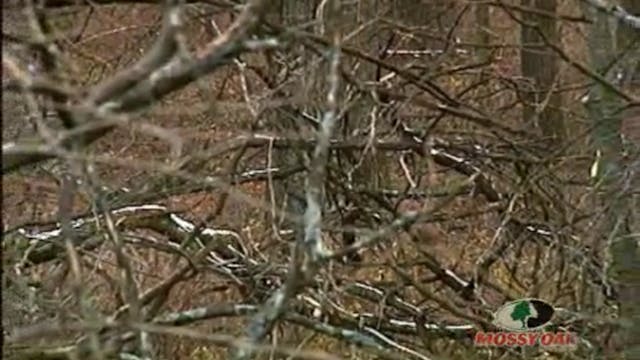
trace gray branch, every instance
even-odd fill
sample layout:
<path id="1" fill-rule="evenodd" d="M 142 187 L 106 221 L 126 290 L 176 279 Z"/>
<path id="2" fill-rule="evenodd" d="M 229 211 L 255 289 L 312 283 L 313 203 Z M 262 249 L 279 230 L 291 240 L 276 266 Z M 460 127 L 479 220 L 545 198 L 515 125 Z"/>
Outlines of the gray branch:
<path id="1" fill-rule="evenodd" d="M 609 4 L 603 0 L 581 0 L 584 2 L 597 9 L 614 17 L 623 23 L 637 30 L 640 30 L 640 17 L 632 15 L 629 12 L 619 5 L 615 5 Z"/>

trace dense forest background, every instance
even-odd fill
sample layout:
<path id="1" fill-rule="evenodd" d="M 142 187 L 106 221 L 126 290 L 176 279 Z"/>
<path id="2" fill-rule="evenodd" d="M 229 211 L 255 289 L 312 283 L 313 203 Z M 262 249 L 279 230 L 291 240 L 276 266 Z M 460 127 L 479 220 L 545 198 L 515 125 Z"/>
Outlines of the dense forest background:
<path id="1" fill-rule="evenodd" d="M 250 359 L 640 359 L 640 1 L 628 0 L 448 0 L 308 0 L 108 1 L 3 1 L 2 78 L 3 357 L 9 359 Z M 575 349 L 475 348 L 474 332 L 493 329 L 492 314 L 508 300 L 537 297 L 557 307 L 550 330 L 575 332 L 581 338 Z"/>

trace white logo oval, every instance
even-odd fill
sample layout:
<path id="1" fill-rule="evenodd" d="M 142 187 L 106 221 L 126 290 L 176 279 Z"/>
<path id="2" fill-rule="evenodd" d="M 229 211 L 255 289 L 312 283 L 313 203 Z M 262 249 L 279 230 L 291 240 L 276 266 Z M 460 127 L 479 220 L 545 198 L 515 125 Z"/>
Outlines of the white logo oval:
<path id="1" fill-rule="evenodd" d="M 517 300 L 507 303 L 497 310 L 494 314 L 493 324 L 500 328 L 512 331 L 529 331 L 541 328 L 548 324 L 552 317 L 554 312 L 553 306 L 539 299 L 530 298 Z"/>

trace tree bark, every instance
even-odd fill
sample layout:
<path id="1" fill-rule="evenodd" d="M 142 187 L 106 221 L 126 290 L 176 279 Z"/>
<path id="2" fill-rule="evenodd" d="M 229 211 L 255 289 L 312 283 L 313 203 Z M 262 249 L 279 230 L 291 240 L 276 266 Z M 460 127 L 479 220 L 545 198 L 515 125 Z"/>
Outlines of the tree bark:
<path id="1" fill-rule="evenodd" d="M 480 46 L 477 51 L 478 60 L 481 62 L 489 61 L 490 51 L 489 47 L 491 42 L 490 33 L 490 6 L 479 1 L 474 6 L 474 14 L 478 29 L 476 36 L 477 36 L 476 41 Z"/>
<path id="2" fill-rule="evenodd" d="M 300 199 L 304 197 L 304 177 L 306 173 L 301 173 L 280 181 L 273 181 L 273 199 L 271 192 L 267 189 L 266 196 L 267 201 L 276 212 L 267 212 L 266 216 L 268 223 L 276 223 L 275 229 L 296 229 L 295 224 L 288 219 L 277 215 L 282 210 L 299 216 L 303 215 L 304 209 L 300 208 Z M 309 23 L 315 16 L 315 11 L 318 1 L 314 0 L 279 0 L 274 2 L 269 18 L 287 26 L 296 26 L 300 24 Z M 290 137 L 301 137 L 305 135 L 302 131 L 304 121 L 296 118 L 299 109 L 295 105 L 291 106 L 287 105 L 273 112 L 269 119 L 269 127 L 280 135 Z M 305 163 L 302 153 L 293 151 L 289 149 L 273 149 L 271 167 L 285 169 Z M 300 95 L 302 93 L 308 93 L 303 89 L 299 89 L 305 87 L 304 81 L 293 81 L 293 88 L 287 86 L 284 90 L 284 96 Z M 310 61 L 304 61 L 305 72 L 310 74 L 314 71 L 308 68 Z M 279 67 L 274 66 L 270 75 L 274 78 L 279 71 Z M 286 61 L 298 55 L 295 51 L 292 57 L 287 56 Z M 302 57 L 309 56 L 303 50 Z M 292 193 L 300 198 L 292 198 Z M 303 99 L 306 103 L 310 99 Z"/>
<path id="3" fill-rule="evenodd" d="M 523 12 L 523 19 L 524 23 L 521 27 L 521 70 L 524 77 L 529 80 L 523 95 L 524 102 L 523 117 L 525 124 L 533 124 L 541 130 L 543 136 L 552 144 L 556 143 L 566 137 L 565 124 L 561 110 L 562 104 L 562 95 L 554 89 L 557 85 L 559 78 L 559 66 L 558 57 L 551 48 L 546 47 L 540 33 L 550 42 L 560 45 L 560 40 L 555 17 L 543 16 L 530 12 Z M 556 13 L 557 0 L 523 0 L 521 5 L 554 14 Z"/>
<path id="4" fill-rule="evenodd" d="M 620 134 L 623 114 L 618 111 L 625 105 L 620 98 L 597 82 L 590 91 L 586 107 L 592 122 L 593 130 L 592 135 L 596 149 L 600 152 L 601 157 L 594 181 L 597 188 L 601 190 L 601 205 L 606 208 L 601 235 L 608 239 L 608 276 L 618 290 L 620 329 L 617 339 L 616 350 L 621 352 L 626 359 L 638 359 L 640 355 L 640 292 L 640 250 L 638 246 L 637 231 L 633 231 L 637 221 L 628 192 L 632 190 L 629 185 L 636 181 L 638 168 L 626 167 L 621 157 L 623 150 Z M 584 12 L 594 21 L 589 30 L 588 40 L 591 65 L 594 69 L 606 69 L 621 48 L 616 48 L 616 25 L 607 14 L 598 11 L 588 5 L 584 5 Z M 622 60 L 619 67 L 610 70 L 604 75 L 615 84 L 620 69 L 627 73 L 630 69 L 619 68 L 630 64 Z M 618 31 L 618 38 L 622 35 Z"/>

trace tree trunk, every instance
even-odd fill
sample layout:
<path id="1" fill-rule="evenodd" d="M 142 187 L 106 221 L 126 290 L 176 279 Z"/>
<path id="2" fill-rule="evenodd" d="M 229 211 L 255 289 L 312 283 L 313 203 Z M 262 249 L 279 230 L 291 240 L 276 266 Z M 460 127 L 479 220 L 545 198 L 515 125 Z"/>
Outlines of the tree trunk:
<path id="1" fill-rule="evenodd" d="M 476 34 L 476 43 L 480 46 L 477 51 L 477 57 L 480 62 L 484 62 L 489 61 L 489 57 L 491 52 L 489 47 L 491 42 L 490 31 L 490 6 L 482 2 L 478 1 L 474 6 L 474 10 L 475 20 L 477 24 L 478 30 Z"/>
<path id="2" fill-rule="evenodd" d="M 559 72 L 558 58 L 552 49 L 546 46 L 540 33 L 551 43 L 560 45 L 559 35 L 555 18 L 543 16 L 530 12 L 523 12 L 523 19 L 524 23 L 521 27 L 521 68 L 522 74 L 528 81 L 523 96 L 524 101 L 523 116 L 525 124 L 533 124 L 542 131 L 542 135 L 552 144 L 556 144 L 567 136 L 563 117 L 561 110 L 562 104 L 562 95 L 553 88 L 557 87 Z M 522 5 L 549 13 L 555 14 L 558 0 L 522 0 Z"/>
<path id="3" fill-rule="evenodd" d="M 618 111 L 625 106 L 621 99 L 599 83 L 595 83 L 590 92 L 586 107 L 593 125 L 593 138 L 595 147 L 602 154 L 594 181 L 601 192 L 601 204 L 606 210 L 602 236 L 608 239 L 608 275 L 613 284 L 618 288 L 619 314 L 621 328 L 617 340 L 617 350 L 622 351 L 626 359 L 638 359 L 640 355 L 640 293 L 640 256 L 637 237 L 633 231 L 635 216 L 631 207 L 632 201 L 627 193 L 632 190 L 629 185 L 636 181 L 638 168 L 625 167 L 621 157 L 623 150 L 620 134 L 623 114 Z M 584 12 L 594 21 L 589 30 L 588 40 L 591 66 L 595 69 L 606 69 L 621 48 L 616 46 L 615 25 L 607 15 L 584 4 Z M 635 65 L 631 69 L 618 67 L 602 74 L 614 83 L 620 70 L 628 73 Z M 621 67 L 630 66 L 629 62 L 623 60 L 619 63 Z M 619 31 L 618 40 L 622 36 Z"/>
<path id="4" fill-rule="evenodd" d="M 304 179 L 305 173 L 299 173 L 285 179 L 273 182 L 273 195 L 268 188 L 265 195 L 272 211 L 266 212 L 266 218 L 268 223 L 276 224 L 273 230 L 292 229 L 294 224 L 290 221 L 277 215 L 282 210 L 300 216 L 305 209 L 300 209 L 300 201 L 288 195 L 292 193 L 304 198 Z M 318 1 L 312 0 L 279 0 L 274 2 L 269 18 L 285 26 L 296 26 L 311 21 L 314 17 L 314 12 Z M 290 137 L 301 137 L 305 136 L 299 128 L 301 122 L 295 118 L 298 108 L 294 105 L 287 105 L 275 110 L 268 116 L 268 127 L 279 136 Z M 301 152 L 293 149 L 273 149 L 272 160 L 272 168 L 289 169 L 303 164 L 304 160 Z M 281 90 L 281 96 L 286 97 L 300 94 L 301 83 L 295 80 L 292 85 Z M 276 78 L 281 66 L 274 64 L 269 64 L 269 74 L 272 79 Z M 285 61 L 290 61 L 301 53 L 295 51 L 292 56 L 287 55 Z M 303 50 L 303 56 L 307 56 Z"/>

